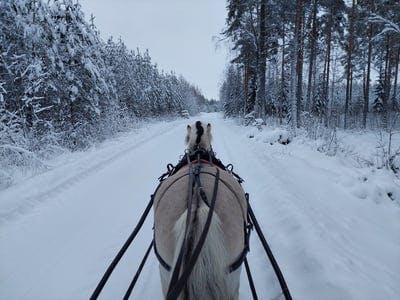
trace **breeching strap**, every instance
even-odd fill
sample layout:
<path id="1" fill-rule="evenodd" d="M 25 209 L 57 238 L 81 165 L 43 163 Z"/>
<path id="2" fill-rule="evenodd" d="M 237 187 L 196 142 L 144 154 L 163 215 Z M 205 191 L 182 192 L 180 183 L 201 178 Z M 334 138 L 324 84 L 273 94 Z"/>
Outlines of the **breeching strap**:
<path id="1" fill-rule="evenodd" d="M 141 228 L 153 204 L 154 200 L 154 195 L 152 195 L 150 200 L 148 204 L 137 225 L 120 250 L 117 255 L 111 263 L 103 276 L 101 280 L 98 284 L 95 290 L 91 296 L 89 300 L 93 300 L 97 299 L 102 290 L 116 266 L 134 239 Z"/>
<path id="2" fill-rule="evenodd" d="M 272 252 L 264 236 L 252 209 L 248 200 L 248 212 L 250 216 L 251 220 L 263 246 L 266 253 L 270 261 L 279 282 L 282 291 L 285 298 L 285 300 L 292 300 L 292 298 L 282 273 L 277 262 L 274 257 Z M 248 194 L 246 192 L 246 198 L 248 198 Z"/>

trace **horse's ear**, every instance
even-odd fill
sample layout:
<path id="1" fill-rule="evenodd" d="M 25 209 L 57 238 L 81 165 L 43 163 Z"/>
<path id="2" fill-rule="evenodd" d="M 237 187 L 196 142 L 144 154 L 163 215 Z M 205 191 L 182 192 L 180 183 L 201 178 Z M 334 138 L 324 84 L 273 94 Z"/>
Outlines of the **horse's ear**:
<path id="1" fill-rule="evenodd" d="M 189 142 L 190 137 L 191 127 L 190 125 L 187 125 L 187 134 L 185 139 L 185 143 L 188 144 Z"/>

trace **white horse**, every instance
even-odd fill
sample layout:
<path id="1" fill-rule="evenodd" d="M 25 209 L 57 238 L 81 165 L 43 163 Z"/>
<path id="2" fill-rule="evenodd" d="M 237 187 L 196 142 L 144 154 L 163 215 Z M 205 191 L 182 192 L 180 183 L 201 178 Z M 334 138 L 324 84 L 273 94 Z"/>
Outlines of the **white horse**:
<path id="1" fill-rule="evenodd" d="M 240 265 L 232 271 L 232 263 L 240 261 L 245 245 L 245 232 L 244 227 L 247 221 L 247 205 L 243 189 L 237 180 L 231 173 L 220 168 L 217 194 L 215 203 L 215 207 L 208 233 L 201 251 L 191 273 L 178 299 L 192 300 L 197 299 L 238 299 L 239 282 L 241 269 Z M 160 271 L 163 293 L 166 298 L 172 273 L 185 237 L 187 210 L 187 204 L 189 189 L 189 167 L 185 166 L 163 182 L 155 194 L 154 203 L 154 229 L 156 252 L 163 264 L 160 264 Z M 193 186 L 191 215 L 185 250 L 182 266 L 180 272 L 185 269 L 186 260 L 191 256 L 205 225 L 209 210 L 209 206 L 201 199 L 199 186 Z M 204 125 L 199 121 L 192 126 L 187 126 L 186 142 L 190 151 L 201 148 L 211 152 L 211 124 Z M 210 204 L 216 179 L 217 167 L 213 164 L 202 161 L 201 166 L 200 179 L 201 185 Z"/>

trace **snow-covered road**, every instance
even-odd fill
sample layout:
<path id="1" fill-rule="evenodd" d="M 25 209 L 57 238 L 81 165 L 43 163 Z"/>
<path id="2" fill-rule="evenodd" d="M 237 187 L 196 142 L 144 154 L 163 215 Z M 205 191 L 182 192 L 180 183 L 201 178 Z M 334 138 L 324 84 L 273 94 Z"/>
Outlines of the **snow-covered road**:
<path id="1" fill-rule="evenodd" d="M 199 119 L 212 123 L 214 139 L 213 146 L 219 158 L 225 163 L 232 163 L 236 170 L 245 180 L 244 187 L 250 194 L 253 207 L 295 299 L 398 299 L 400 291 L 400 209 L 393 201 L 374 201 L 360 192 L 359 171 L 323 154 L 305 147 L 268 145 L 246 138 L 246 129 L 224 120 L 217 114 L 204 114 Z M 108 143 L 106 148 L 82 154 L 55 169 L 10 188 L 0 193 L 0 299 L 87 299 L 108 265 L 135 225 L 157 183 L 157 177 L 164 171 L 167 163 L 176 163 L 184 149 L 183 140 L 188 120 L 179 120 L 174 122 L 157 124 L 137 134 L 132 134 Z M 121 299 L 152 236 L 152 221 L 150 217 L 138 238 L 121 262 L 102 293 L 103 299 Z M 272 299 L 279 294 L 279 287 L 255 234 L 253 233 L 249 258 L 260 299 Z M 133 299 L 161 299 L 157 260 L 152 254 L 132 295 Z M 240 295 L 242 299 L 251 299 L 243 271 Z"/>

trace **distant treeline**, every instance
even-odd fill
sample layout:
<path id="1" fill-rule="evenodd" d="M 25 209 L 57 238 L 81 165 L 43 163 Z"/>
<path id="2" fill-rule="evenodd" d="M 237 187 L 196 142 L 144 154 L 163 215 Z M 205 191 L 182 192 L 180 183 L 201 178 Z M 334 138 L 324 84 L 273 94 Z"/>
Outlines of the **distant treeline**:
<path id="1" fill-rule="evenodd" d="M 44 1 L 40 0 L 1 0 L 0 5 L 0 147 L 9 151 L 14 145 L 30 151 L 35 151 L 50 143 L 74 150 L 83 148 L 128 127 L 133 123 L 144 118 L 155 117 L 176 116 L 181 110 L 186 109 L 192 114 L 206 108 L 209 103 L 197 88 L 188 83 L 185 79 L 174 74 L 161 72 L 152 62 L 148 52 L 132 51 L 127 49 L 122 40 L 115 41 L 111 38 L 106 42 L 101 39 L 93 21 L 86 21 L 80 5 L 77 1 L 67 0 Z"/>
<path id="2" fill-rule="evenodd" d="M 377 124 L 383 128 L 390 127 L 399 111 L 398 79 L 400 56 L 400 4 L 398 0 L 295 0 L 228 0 L 226 26 L 223 35 L 232 43 L 235 56 L 226 72 L 225 80 L 220 91 L 220 98 L 225 104 L 225 114 L 231 116 L 243 116 L 252 112 L 254 117 L 263 118 L 269 116 L 291 123 L 293 128 L 302 126 L 310 122 L 317 122 L 328 127 L 353 128 L 366 128 L 368 124 L 372 126 Z"/>

